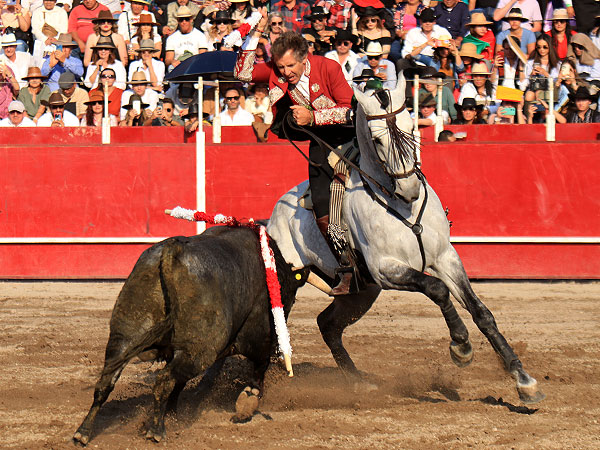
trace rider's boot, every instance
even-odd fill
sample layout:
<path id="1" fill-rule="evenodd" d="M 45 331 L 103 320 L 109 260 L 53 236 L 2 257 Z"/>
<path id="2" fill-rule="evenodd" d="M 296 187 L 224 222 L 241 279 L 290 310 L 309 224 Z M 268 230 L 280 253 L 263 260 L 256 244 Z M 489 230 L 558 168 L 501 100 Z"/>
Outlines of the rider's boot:
<path id="1" fill-rule="evenodd" d="M 340 281 L 338 283 L 332 290 L 332 295 L 334 296 L 350 294 L 353 283 L 354 267 L 348 249 L 346 249 L 340 253 L 335 247 L 332 242 L 328 232 L 329 216 L 327 215 L 316 219 L 317 226 L 322 234 L 336 259 L 340 267 L 335 270 L 335 274 L 339 276 Z"/>

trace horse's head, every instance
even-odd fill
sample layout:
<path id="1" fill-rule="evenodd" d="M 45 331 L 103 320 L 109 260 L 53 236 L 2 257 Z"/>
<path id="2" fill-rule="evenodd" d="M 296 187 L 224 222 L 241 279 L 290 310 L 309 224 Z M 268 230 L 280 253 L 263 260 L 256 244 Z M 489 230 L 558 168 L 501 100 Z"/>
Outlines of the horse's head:
<path id="1" fill-rule="evenodd" d="M 417 175 L 417 144 L 412 134 L 413 122 L 404 105 L 405 99 L 405 79 L 401 72 L 395 90 L 384 89 L 365 93 L 354 87 L 354 93 L 360 105 L 357 112 L 356 128 L 361 150 L 361 166 L 392 192 L 409 203 L 418 199 L 421 183 Z"/>

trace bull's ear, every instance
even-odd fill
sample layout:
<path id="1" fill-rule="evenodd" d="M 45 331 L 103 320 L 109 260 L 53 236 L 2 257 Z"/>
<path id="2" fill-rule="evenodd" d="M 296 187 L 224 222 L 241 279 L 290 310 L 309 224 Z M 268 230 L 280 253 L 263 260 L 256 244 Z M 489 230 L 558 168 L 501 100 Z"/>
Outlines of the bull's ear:
<path id="1" fill-rule="evenodd" d="M 295 280 L 296 280 L 298 288 L 304 285 L 307 281 L 307 279 L 310 273 L 310 268 L 308 267 L 303 267 L 305 268 L 296 269 L 292 270 L 293 274 Z"/>

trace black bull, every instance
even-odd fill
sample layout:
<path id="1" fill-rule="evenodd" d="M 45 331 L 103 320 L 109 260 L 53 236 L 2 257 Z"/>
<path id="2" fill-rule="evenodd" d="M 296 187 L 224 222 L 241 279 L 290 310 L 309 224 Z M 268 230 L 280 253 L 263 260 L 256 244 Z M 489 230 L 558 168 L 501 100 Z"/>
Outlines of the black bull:
<path id="1" fill-rule="evenodd" d="M 159 373 L 153 389 L 154 409 L 146 437 L 158 441 L 165 436 L 164 418 L 167 409 L 174 409 L 179 395 L 189 380 L 201 374 L 217 361 L 233 354 L 245 355 L 255 366 L 253 381 L 254 387 L 262 388 L 262 383 L 276 340 L 263 262 L 257 233 L 248 228 L 213 227 L 199 236 L 170 238 L 149 248 L 141 255 L 121 291 L 114 307 L 110 323 L 110 334 L 105 354 L 105 364 L 95 388 L 93 404 L 74 436 L 74 440 L 84 445 L 88 443 L 95 418 L 101 406 L 107 399 L 126 364 L 144 351 L 168 363 Z M 272 240 L 285 315 L 289 315 L 298 288 L 305 282 L 308 271 L 301 271 L 298 280 Z M 237 420 L 249 419 L 241 416 Z"/>

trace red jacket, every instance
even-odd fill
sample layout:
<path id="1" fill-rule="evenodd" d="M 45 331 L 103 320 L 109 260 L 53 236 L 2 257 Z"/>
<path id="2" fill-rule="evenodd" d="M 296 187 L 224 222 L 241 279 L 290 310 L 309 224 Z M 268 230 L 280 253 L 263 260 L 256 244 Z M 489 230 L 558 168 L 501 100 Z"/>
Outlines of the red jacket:
<path id="1" fill-rule="evenodd" d="M 241 81 L 259 83 L 269 83 L 269 96 L 274 115 L 276 114 L 277 102 L 289 92 L 291 100 L 296 104 L 305 106 L 314 112 L 314 125 L 344 124 L 348 122 L 349 114 L 353 92 L 342 73 L 341 66 L 335 61 L 320 56 L 308 55 L 305 73 L 309 78 L 310 99 L 305 99 L 293 85 L 290 91 L 286 78 L 281 75 L 273 62 L 254 64 L 254 51 L 240 51 L 233 74 Z"/>

